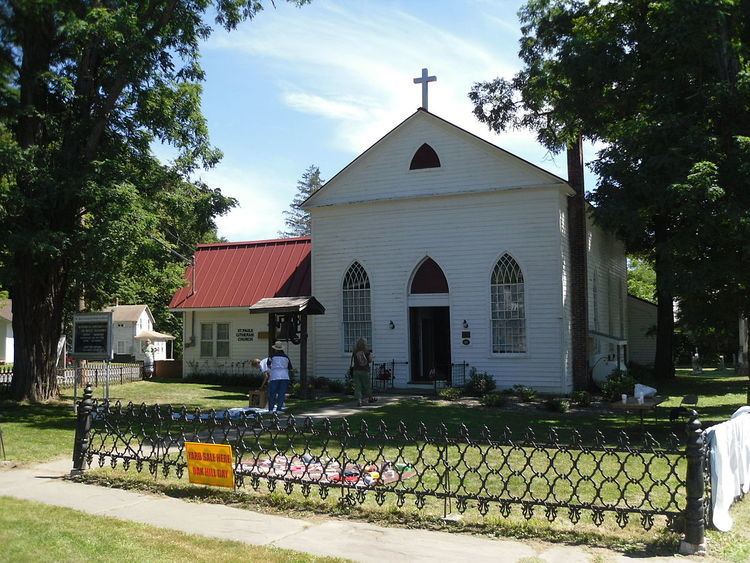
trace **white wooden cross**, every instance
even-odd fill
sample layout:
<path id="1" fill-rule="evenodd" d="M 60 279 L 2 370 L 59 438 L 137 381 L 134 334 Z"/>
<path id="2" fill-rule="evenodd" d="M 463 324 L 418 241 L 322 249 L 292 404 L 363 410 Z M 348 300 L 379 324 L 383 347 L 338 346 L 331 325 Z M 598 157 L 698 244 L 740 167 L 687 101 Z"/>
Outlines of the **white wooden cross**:
<path id="1" fill-rule="evenodd" d="M 428 69 L 423 67 L 421 77 L 414 78 L 413 81 L 416 84 L 422 84 L 422 108 L 428 111 L 428 83 L 433 82 L 437 80 L 436 76 L 428 76 Z"/>

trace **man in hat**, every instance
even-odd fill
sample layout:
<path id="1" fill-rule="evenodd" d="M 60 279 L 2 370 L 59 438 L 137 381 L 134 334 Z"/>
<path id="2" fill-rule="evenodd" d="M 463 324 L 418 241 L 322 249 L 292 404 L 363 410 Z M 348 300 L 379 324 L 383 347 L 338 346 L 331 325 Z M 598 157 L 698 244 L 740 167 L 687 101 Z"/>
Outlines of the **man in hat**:
<path id="1" fill-rule="evenodd" d="M 268 369 L 270 373 L 269 380 L 268 403 L 268 412 L 283 412 L 285 408 L 285 397 L 288 389 L 290 377 L 289 373 L 293 368 L 290 359 L 284 351 L 283 343 L 277 340 L 272 347 L 271 355 L 268 359 Z"/>

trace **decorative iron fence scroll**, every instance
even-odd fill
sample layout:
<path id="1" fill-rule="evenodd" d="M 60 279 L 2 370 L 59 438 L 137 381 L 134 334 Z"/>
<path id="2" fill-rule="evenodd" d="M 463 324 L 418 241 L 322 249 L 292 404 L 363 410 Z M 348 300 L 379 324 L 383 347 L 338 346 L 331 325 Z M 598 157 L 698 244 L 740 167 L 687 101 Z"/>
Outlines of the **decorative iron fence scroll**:
<path id="1" fill-rule="evenodd" d="M 79 411 L 74 467 L 79 470 L 94 464 L 148 471 L 153 475 L 184 477 L 186 465 L 184 442 L 231 443 L 235 452 L 236 486 L 320 497 L 351 506 L 367 503 L 442 513 L 476 511 L 483 516 L 494 513 L 506 517 L 515 511 L 525 518 L 542 517 L 552 521 L 563 516 L 575 523 L 587 516 L 598 527 L 608 515 L 622 528 L 633 520 L 648 530 L 658 521 L 676 530 L 685 530 L 691 498 L 702 500 L 694 519 L 702 526 L 690 537 L 702 539 L 703 506 L 702 491 L 695 490 L 685 476 L 697 466 L 703 484 L 703 451 L 694 456 L 673 434 L 661 444 L 646 433 L 636 445 L 623 432 L 610 442 L 598 431 L 589 439 L 574 431 L 564 434 L 552 429 L 543 437 L 529 430 L 519 437 L 506 428 L 496 432 L 485 427 L 477 434 L 462 426 L 454 435 L 444 427 L 408 426 L 402 422 L 351 426 L 344 420 L 339 421 L 286 418 L 238 411 L 221 412 L 179 409 L 170 406 L 94 403 L 89 389 Z"/>

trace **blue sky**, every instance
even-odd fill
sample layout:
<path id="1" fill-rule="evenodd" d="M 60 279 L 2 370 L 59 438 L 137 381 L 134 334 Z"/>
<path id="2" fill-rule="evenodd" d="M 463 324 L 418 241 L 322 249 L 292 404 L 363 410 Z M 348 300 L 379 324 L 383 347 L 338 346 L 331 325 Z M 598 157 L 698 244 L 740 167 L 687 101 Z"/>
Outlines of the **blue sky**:
<path id="1" fill-rule="evenodd" d="M 224 160 L 214 169 L 200 174 L 205 181 L 239 200 L 240 206 L 218 221 L 219 234 L 232 241 L 274 238 L 283 226 L 282 210 L 287 209 L 296 191 L 296 181 L 311 163 L 319 166 L 324 179 L 330 178 L 385 133 L 412 113 L 421 103 L 421 89 L 411 81 L 427 66 L 438 81 L 430 84 L 430 111 L 536 164 L 565 177 L 565 156 L 551 155 L 535 142 L 533 132 L 515 131 L 497 137 L 474 119 L 467 93 L 474 82 L 500 76 L 510 77 L 520 66 L 517 54 L 520 31 L 516 13 L 523 2 L 514 0 L 445 0 L 375 1 L 315 0 L 301 10 L 277 0 L 277 9 L 270 8 L 229 34 L 218 30 L 202 48 L 202 63 L 207 74 L 203 103 L 213 143 L 224 152 Z"/>

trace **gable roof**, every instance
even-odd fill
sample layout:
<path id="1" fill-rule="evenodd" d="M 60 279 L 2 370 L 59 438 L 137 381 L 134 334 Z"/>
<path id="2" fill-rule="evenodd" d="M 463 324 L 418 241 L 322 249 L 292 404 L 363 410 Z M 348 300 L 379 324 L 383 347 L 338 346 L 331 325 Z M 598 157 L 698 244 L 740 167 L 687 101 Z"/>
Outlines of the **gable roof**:
<path id="1" fill-rule="evenodd" d="M 133 305 L 120 305 L 107 307 L 103 308 L 103 312 L 112 312 L 112 318 L 113 322 L 137 322 L 144 311 L 147 311 L 152 322 L 154 321 L 153 317 L 147 305 L 143 304 L 137 304 Z"/>
<path id="2" fill-rule="evenodd" d="M 0 318 L 4 319 L 8 321 L 12 321 L 12 301 L 9 299 L 0 301 Z"/>
<path id="3" fill-rule="evenodd" d="M 191 286 L 193 273 L 192 265 L 186 269 L 185 278 L 189 284 L 177 291 L 171 301 L 170 308 L 177 310 L 199 308 L 249 307 L 261 299 L 271 297 L 286 297 L 309 296 L 311 292 L 311 237 L 295 238 L 198 245 L 195 254 L 195 292 Z"/>
<path id="4" fill-rule="evenodd" d="M 376 148 L 392 137 L 407 124 L 421 116 L 428 116 L 439 123 L 452 129 L 456 132 L 460 133 L 494 151 L 500 156 L 512 159 L 529 167 L 538 173 L 542 173 L 553 183 L 569 186 L 567 180 L 548 171 L 460 127 L 420 107 L 413 113 L 360 154 L 331 178 L 326 183 L 313 193 L 301 204 L 302 208 L 310 207 L 326 188 L 336 183 L 345 172 L 353 168 Z"/>

